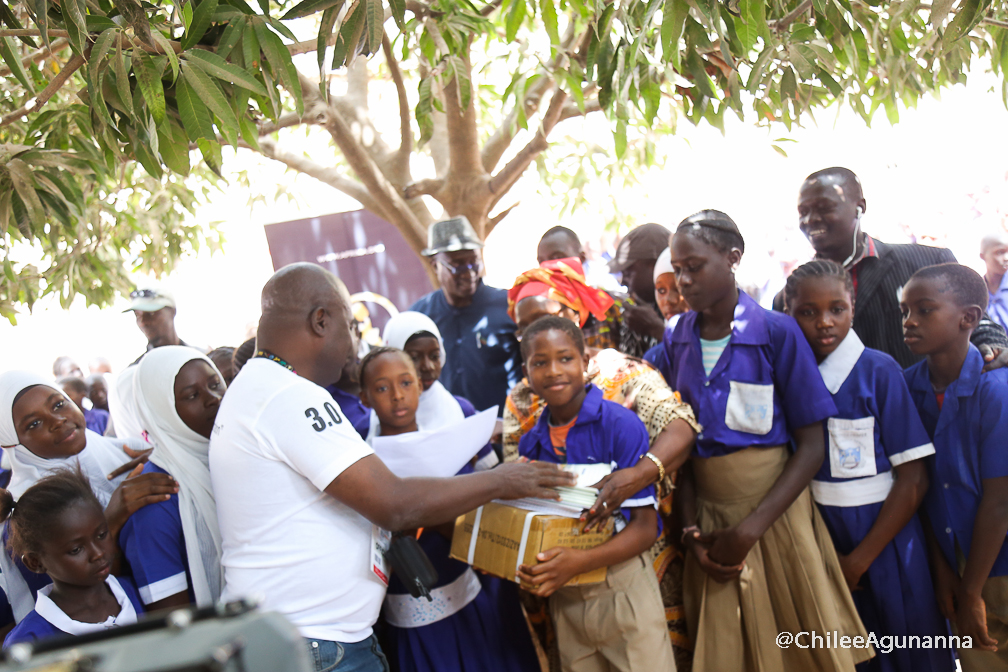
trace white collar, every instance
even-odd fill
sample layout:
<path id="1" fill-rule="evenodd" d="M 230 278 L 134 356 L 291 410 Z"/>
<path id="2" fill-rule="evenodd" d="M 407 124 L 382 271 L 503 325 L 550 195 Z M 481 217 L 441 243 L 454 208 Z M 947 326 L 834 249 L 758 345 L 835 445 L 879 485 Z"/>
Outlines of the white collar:
<path id="1" fill-rule="evenodd" d="M 138 622 L 137 615 L 132 603 L 115 577 L 110 575 L 106 580 L 106 584 L 110 587 L 121 608 L 119 614 L 108 618 L 104 623 L 87 623 L 75 621 L 67 616 L 49 597 L 53 587 L 52 583 L 39 590 L 37 596 L 35 611 L 53 626 L 70 635 L 82 635 Z"/>
<path id="2" fill-rule="evenodd" d="M 827 388 L 831 394 L 836 394 L 848 377 L 865 349 L 864 345 L 852 328 L 845 338 L 833 352 L 829 355 L 818 365 L 819 371 Z"/>

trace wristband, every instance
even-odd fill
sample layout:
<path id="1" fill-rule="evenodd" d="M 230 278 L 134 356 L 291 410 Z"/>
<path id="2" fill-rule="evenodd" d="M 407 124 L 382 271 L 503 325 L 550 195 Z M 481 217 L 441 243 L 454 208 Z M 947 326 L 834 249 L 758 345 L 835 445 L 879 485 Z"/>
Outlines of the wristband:
<path id="1" fill-rule="evenodd" d="M 650 452 L 646 452 L 643 457 L 649 458 L 658 468 L 658 476 L 655 483 L 661 483 L 665 478 L 665 470 L 664 466 L 659 458 Z"/>
<path id="2" fill-rule="evenodd" d="M 699 533 L 701 532 L 700 528 L 696 525 L 692 525 L 683 529 L 680 541 L 682 546 L 685 546 L 687 537 L 688 535 L 691 539 L 694 533 Z"/>

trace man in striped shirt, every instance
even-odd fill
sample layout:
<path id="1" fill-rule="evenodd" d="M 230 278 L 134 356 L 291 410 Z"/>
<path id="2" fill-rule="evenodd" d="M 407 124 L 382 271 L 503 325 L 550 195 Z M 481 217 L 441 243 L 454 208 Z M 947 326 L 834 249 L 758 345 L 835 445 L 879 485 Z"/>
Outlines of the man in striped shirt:
<path id="1" fill-rule="evenodd" d="M 855 305 L 853 328 L 865 345 L 891 355 L 905 368 L 919 361 L 904 343 L 899 302 L 903 286 L 919 268 L 957 261 L 950 250 L 915 244 L 885 244 L 862 231 L 860 221 L 867 208 L 860 181 L 851 170 L 832 166 L 809 175 L 801 186 L 798 199 L 799 227 L 815 249 L 817 258 L 829 259 L 841 264 L 850 272 L 854 283 Z M 985 315 L 971 340 L 981 351 L 989 369 L 1008 365 L 1008 339 L 1003 328 Z M 773 302 L 776 309 L 782 309 L 782 293 Z"/>

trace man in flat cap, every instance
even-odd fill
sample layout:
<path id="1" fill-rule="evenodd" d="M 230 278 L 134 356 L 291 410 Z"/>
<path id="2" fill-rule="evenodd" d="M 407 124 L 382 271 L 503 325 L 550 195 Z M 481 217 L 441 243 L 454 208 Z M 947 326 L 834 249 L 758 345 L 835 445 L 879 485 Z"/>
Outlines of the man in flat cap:
<path id="1" fill-rule="evenodd" d="M 440 380 L 451 393 L 466 398 L 480 411 L 497 405 L 501 413 L 508 391 L 522 378 L 519 345 L 515 335 L 516 326 L 507 313 L 507 290 L 486 286 L 482 280 L 484 269 L 481 252 L 483 244 L 465 217 L 456 217 L 432 224 L 428 232 L 428 247 L 422 253 L 433 266 L 441 287 L 418 300 L 410 309 L 427 315 L 435 322 L 443 338 L 446 355 Z"/>

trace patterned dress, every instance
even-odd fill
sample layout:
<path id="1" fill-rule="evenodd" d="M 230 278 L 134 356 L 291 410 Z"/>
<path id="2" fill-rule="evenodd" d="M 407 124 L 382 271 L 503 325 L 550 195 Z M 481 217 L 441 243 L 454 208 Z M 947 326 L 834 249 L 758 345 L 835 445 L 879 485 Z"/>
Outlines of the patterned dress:
<path id="1" fill-rule="evenodd" d="M 604 398 L 631 408 L 646 425 L 651 443 L 673 420 L 684 420 L 697 431 L 701 430 L 689 405 L 682 402 L 678 393 L 671 390 L 660 373 L 641 360 L 627 356 L 613 349 L 605 349 L 594 356 L 589 363 L 589 381 L 601 389 Z M 662 533 L 651 550 L 654 568 L 658 578 L 678 672 L 690 672 L 692 646 L 686 634 L 682 595 L 683 557 L 672 543 L 672 526 L 667 521 L 670 514 L 674 474 L 668 474 L 658 488 L 660 515 L 666 519 Z M 503 461 L 517 460 L 519 439 L 535 425 L 546 405 L 523 379 L 508 395 L 503 417 Z M 558 651 L 545 600 L 522 591 L 522 599 L 534 631 L 548 659 L 550 672 L 560 671 Z"/>

